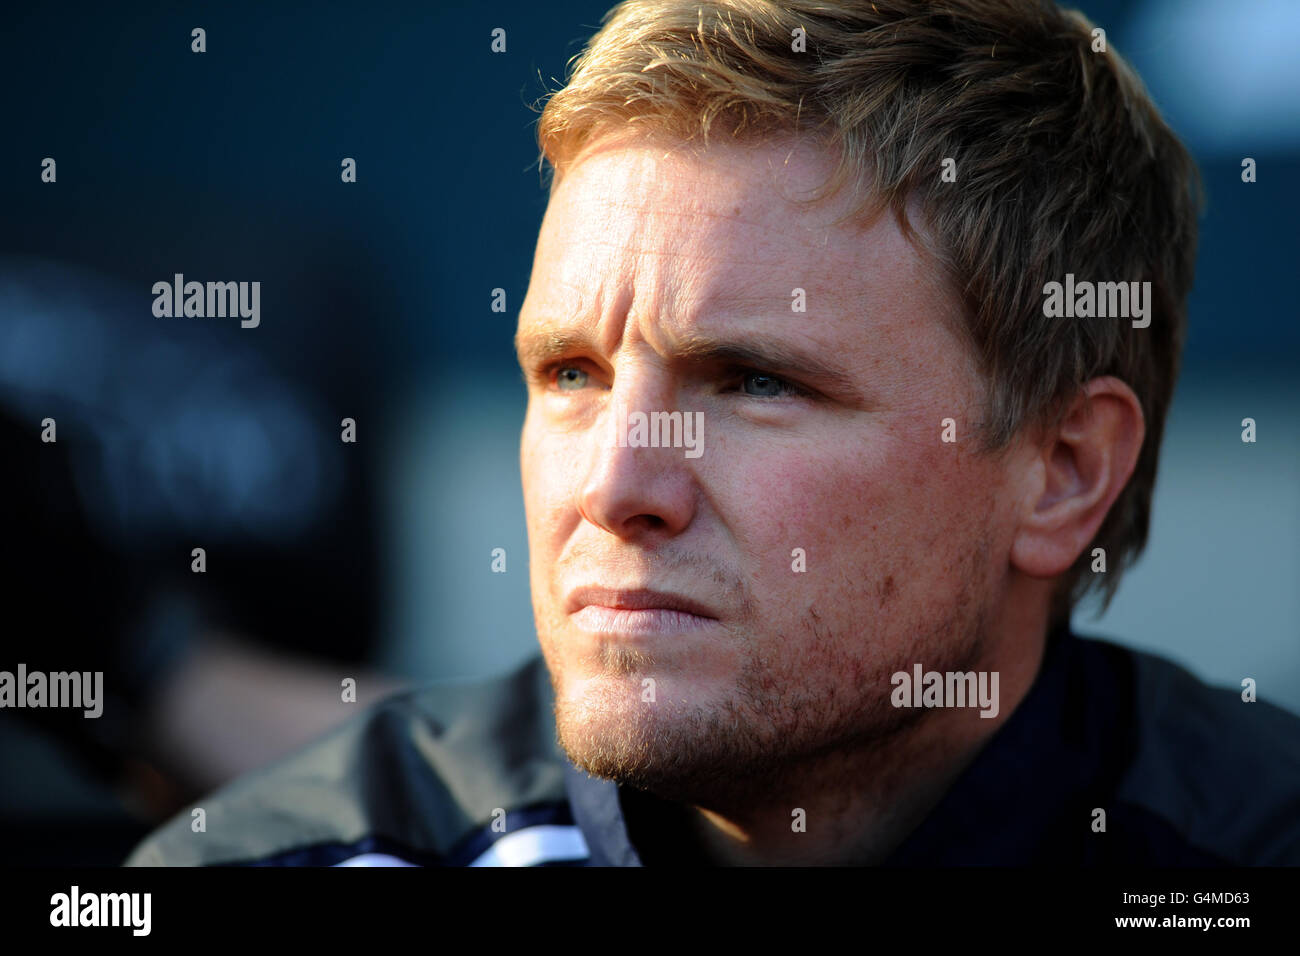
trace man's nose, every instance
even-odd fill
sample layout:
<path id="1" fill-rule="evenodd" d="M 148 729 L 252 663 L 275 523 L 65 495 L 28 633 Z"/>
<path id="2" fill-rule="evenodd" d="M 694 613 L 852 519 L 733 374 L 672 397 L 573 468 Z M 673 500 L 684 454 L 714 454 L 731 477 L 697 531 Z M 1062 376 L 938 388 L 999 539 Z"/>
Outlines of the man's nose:
<path id="1" fill-rule="evenodd" d="M 622 539 L 655 534 L 674 536 L 685 530 L 693 519 L 699 492 L 695 469 L 696 457 L 688 457 L 688 448 L 663 439 L 685 436 L 685 418 L 697 414 L 677 407 L 677 392 L 662 370 L 642 371 L 623 375 L 609 394 L 609 399 L 588 437 L 588 469 L 578 492 L 578 509 L 585 519 Z"/>

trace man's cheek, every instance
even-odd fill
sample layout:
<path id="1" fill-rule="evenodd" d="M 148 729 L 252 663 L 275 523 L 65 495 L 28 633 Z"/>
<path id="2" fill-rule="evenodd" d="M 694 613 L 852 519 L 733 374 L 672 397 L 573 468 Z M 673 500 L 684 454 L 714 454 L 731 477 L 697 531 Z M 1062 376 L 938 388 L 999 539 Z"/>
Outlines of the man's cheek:
<path id="1" fill-rule="evenodd" d="M 571 454 L 566 461 L 558 449 L 542 445 L 531 448 L 525 455 L 523 484 L 526 513 L 530 533 L 537 536 L 537 546 L 544 549 L 554 547 L 554 538 L 567 527 L 577 499 L 574 482 L 578 480 Z"/>
<path id="2" fill-rule="evenodd" d="M 768 457 L 737 468 L 735 473 L 745 479 L 737 484 L 735 496 L 746 513 L 749 528 L 766 541 L 766 548 L 835 544 L 860 537 L 884 504 L 893 484 L 858 461 L 817 458 L 806 454 L 786 453 L 777 458 Z"/>

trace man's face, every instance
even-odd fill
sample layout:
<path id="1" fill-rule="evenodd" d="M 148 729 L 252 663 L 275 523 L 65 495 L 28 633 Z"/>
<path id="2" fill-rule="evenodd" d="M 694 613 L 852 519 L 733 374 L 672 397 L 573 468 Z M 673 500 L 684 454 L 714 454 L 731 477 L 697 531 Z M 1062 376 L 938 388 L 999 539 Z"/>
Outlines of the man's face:
<path id="1" fill-rule="evenodd" d="M 555 689 L 558 733 L 572 760 L 592 772 L 687 800 L 779 773 L 845 744 L 879 737 L 918 715 L 890 706 L 891 674 L 920 662 L 926 670 L 964 670 L 978 660 L 1005 581 L 1015 516 L 998 460 L 973 451 L 983 389 L 966 348 L 949 329 L 957 305 L 888 215 L 869 228 L 827 225 L 844 206 L 799 207 L 784 198 L 814 187 L 830 169 L 830 154 L 782 141 L 756 146 L 715 145 L 702 156 L 627 138 L 588 150 L 554 188 L 542 227 L 517 337 L 530 392 L 521 451 L 536 626 Z M 633 414 L 678 411 L 704 424 L 696 447 L 639 447 Z M 941 441 L 947 418 L 955 420 L 956 443 Z M 807 311 L 794 308 L 801 288 Z"/>

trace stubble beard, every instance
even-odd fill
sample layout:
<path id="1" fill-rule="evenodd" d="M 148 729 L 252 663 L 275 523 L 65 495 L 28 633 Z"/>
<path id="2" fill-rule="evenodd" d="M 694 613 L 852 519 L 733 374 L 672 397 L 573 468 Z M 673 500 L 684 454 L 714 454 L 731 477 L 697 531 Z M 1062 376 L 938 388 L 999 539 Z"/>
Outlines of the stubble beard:
<path id="1" fill-rule="evenodd" d="M 860 770 L 875 755 L 888 762 L 893 746 L 913 734 L 928 715 L 924 709 L 896 708 L 890 703 L 891 675 L 920 662 L 927 670 L 967 671 L 982 658 L 987 613 L 974 599 L 985 594 L 977 568 L 972 565 L 956 597 L 934 624 L 909 627 L 888 640 L 894 649 L 885 660 L 874 655 L 870 636 L 830 632 L 810 607 L 801 636 L 809 652 L 784 661 L 787 671 L 776 672 L 749 646 L 733 686 L 722 697 L 705 701 L 643 700 L 644 678 L 654 678 L 659 689 L 671 685 L 648 654 L 614 645 L 600 648 L 598 666 L 602 679 L 581 702 L 566 699 L 552 669 L 557 739 L 572 762 L 590 774 L 652 793 L 663 799 L 725 812 L 752 805 L 757 795 L 770 800 L 816 787 L 844 784 L 826 777 Z M 835 675 L 834 682 L 815 686 L 800 681 L 800 669 L 815 665 L 820 675 Z M 791 647 L 783 633 L 775 647 Z"/>

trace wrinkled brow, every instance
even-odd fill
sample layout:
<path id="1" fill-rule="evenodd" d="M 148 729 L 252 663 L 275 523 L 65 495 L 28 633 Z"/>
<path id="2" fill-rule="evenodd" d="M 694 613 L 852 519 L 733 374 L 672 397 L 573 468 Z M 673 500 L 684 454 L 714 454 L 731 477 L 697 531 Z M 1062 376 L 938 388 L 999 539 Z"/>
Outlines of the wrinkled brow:
<path id="1" fill-rule="evenodd" d="M 855 395 L 861 395 L 859 384 L 850 374 L 820 357 L 785 340 L 757 333 L 748 333 L 739 339 L 722 339 L 695 333 L 674 343 L 669 356 L 672 361 L 696 364 L 727 364 L 792 375 L 806 379 L 812 385 Z M 599 354 L 600 350 L 590 335 L 580 329 L 537 332 L 520 332 L 514 340 L 521 367 L 536 367 L 578 352 Z"/>

